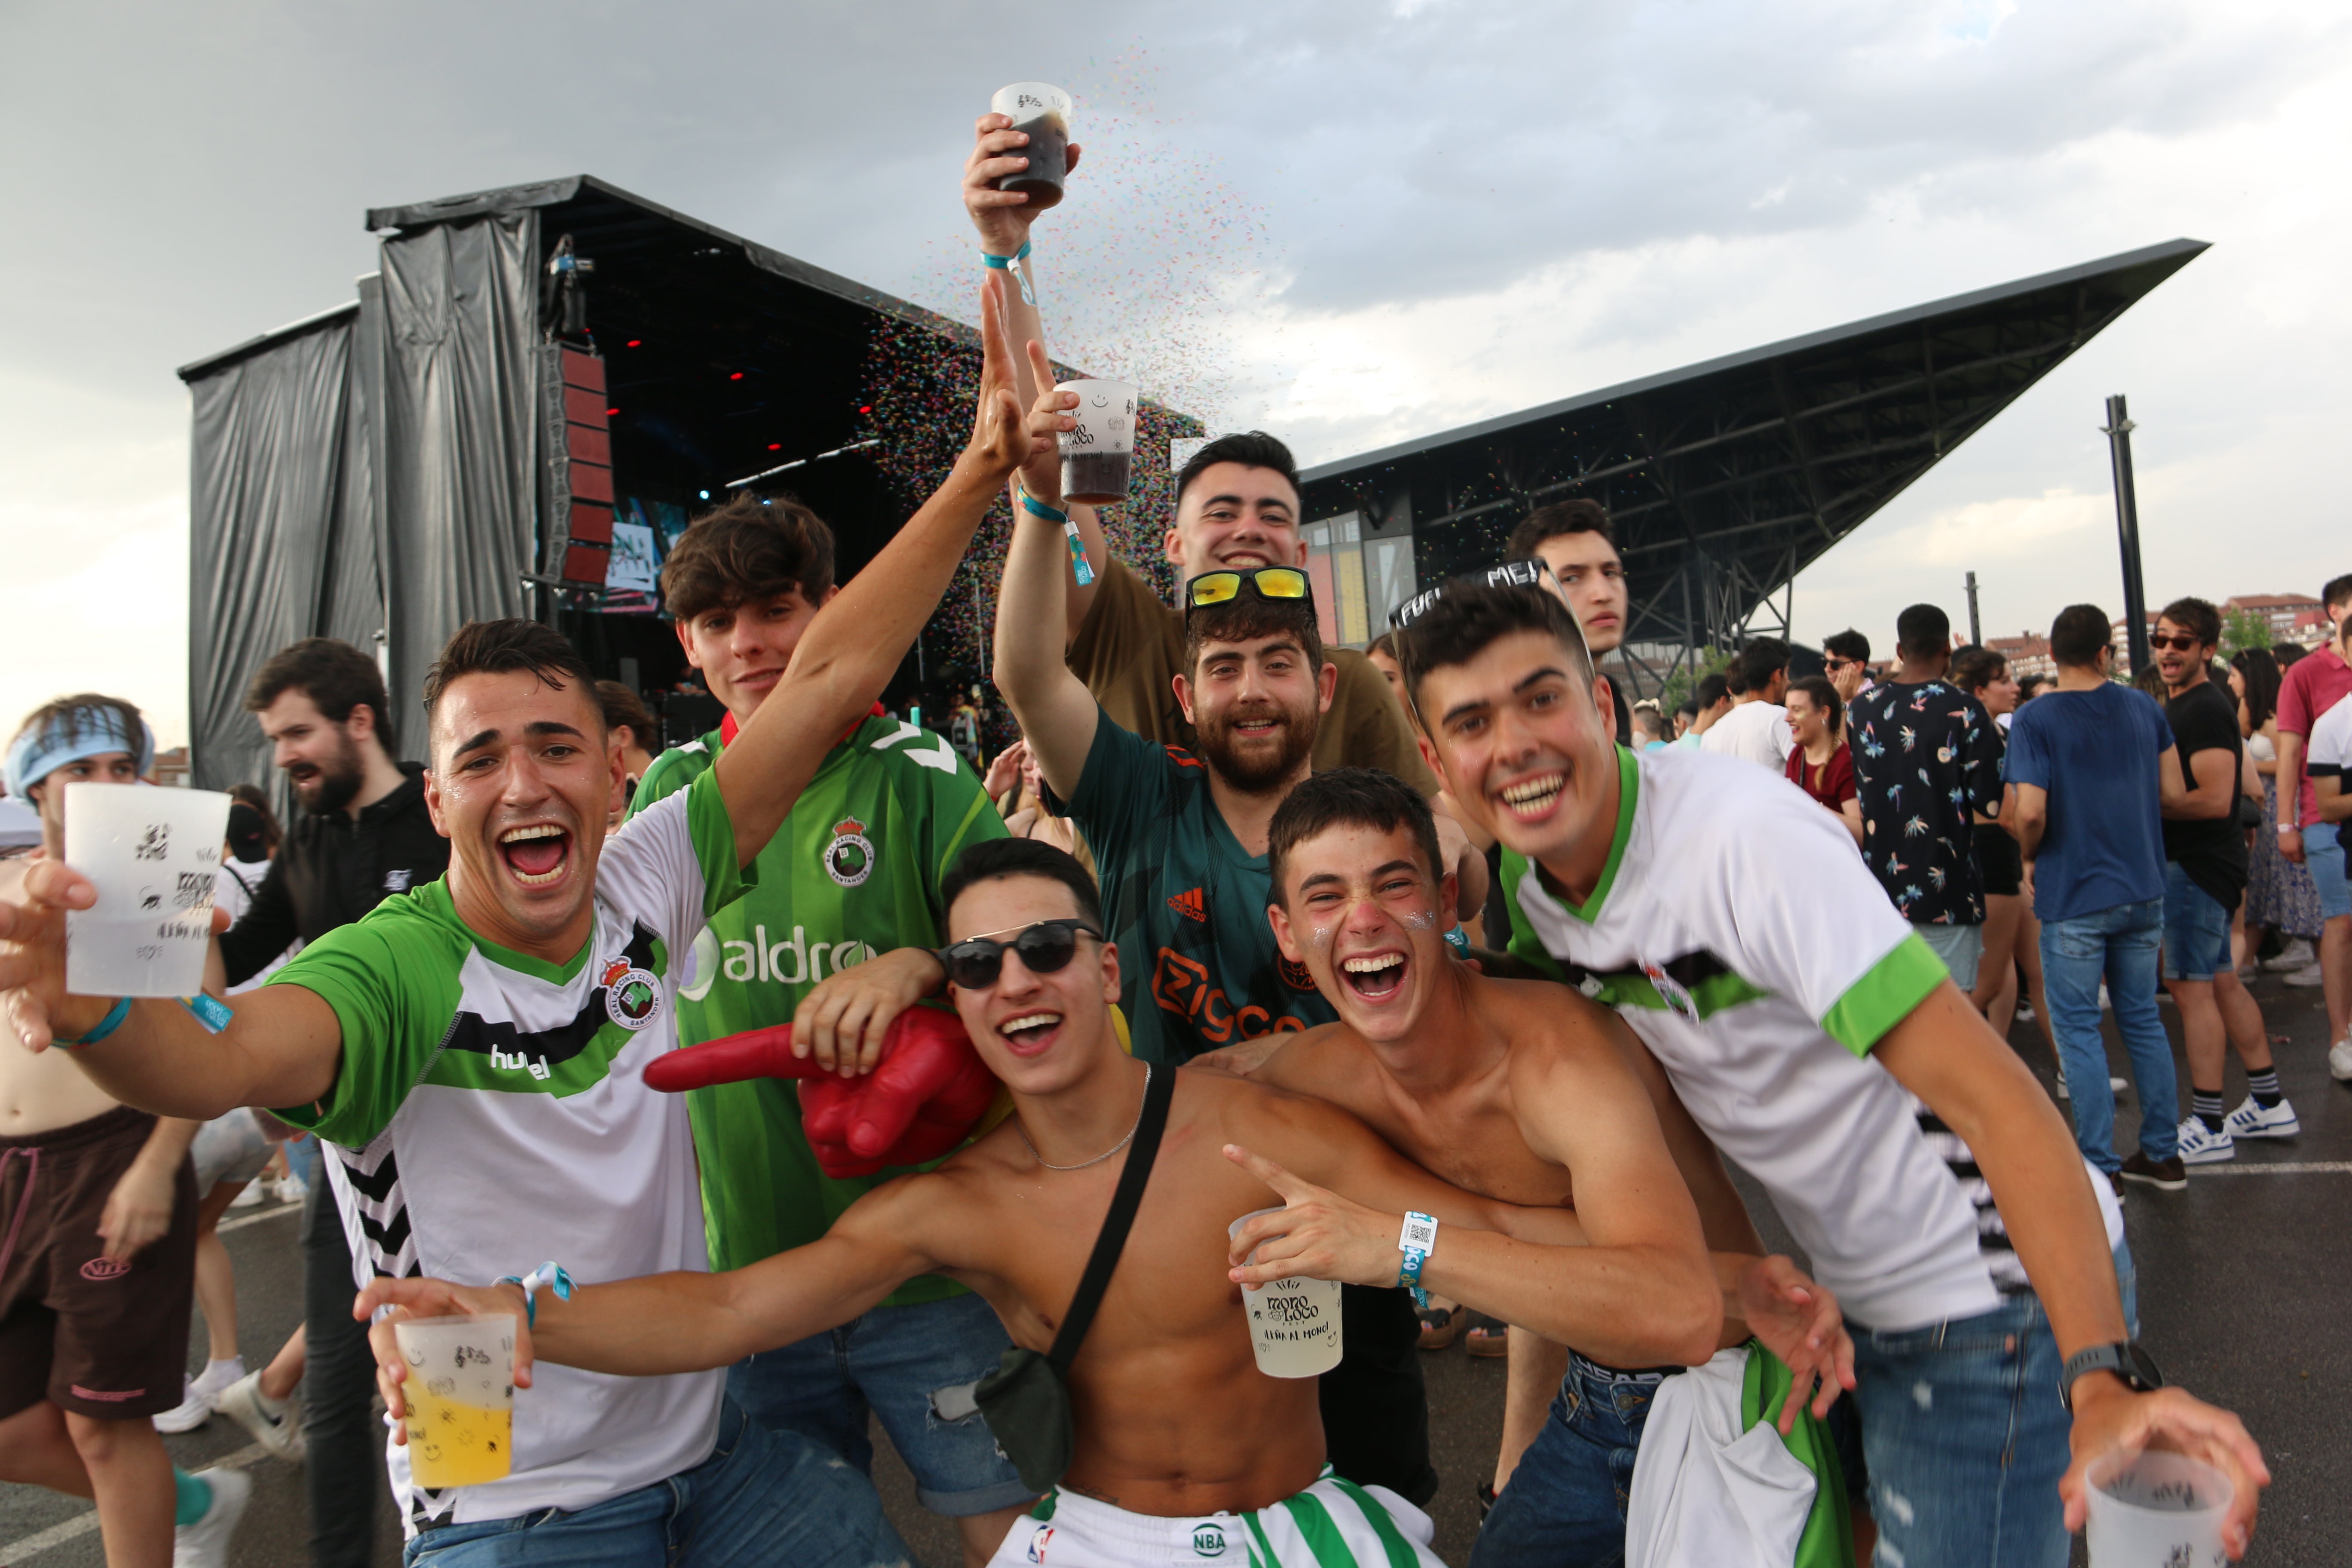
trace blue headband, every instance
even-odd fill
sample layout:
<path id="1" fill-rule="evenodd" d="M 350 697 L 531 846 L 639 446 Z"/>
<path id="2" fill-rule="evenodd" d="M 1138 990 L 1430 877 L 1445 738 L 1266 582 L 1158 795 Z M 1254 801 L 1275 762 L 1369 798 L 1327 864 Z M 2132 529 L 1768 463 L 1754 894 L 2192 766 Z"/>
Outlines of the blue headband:
<path id="1" fill-rule="evenodd" d="M 155 747 L 152 729 L 142 720 L 135 741 L 123 732 L 118 710 L 92 706 L 75 709 L 60 719 L 21 734 L 8 748 L 5 773 L 7 794 L 21 800 L 29 789 L 66 763 L 113 752 L 129 752 L 135 755 L 137 772 L 143 777 L 152 767 Z"/>

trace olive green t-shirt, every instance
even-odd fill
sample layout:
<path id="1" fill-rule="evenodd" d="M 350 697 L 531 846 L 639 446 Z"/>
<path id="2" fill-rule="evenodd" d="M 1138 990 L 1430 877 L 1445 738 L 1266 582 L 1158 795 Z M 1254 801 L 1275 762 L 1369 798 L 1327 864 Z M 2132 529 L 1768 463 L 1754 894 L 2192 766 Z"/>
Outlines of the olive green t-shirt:
<path id="1" fill-rule="evenodd" d="M 1100 574 L 1087 615 L 1067 652 L 1067 663 L 1118 726 L 1150 741 L 1193 749 L 1198 742 L 1174 696 L 1173 682 L 1183 658 L 1182 613 L 1160 600 L 1142 577 L 1113 555 Z M 1339 672 L 1334 698 L 1318 726 L 1311 760 L 1316 772 L 1353 765 L 1387 771 L 1431 798 L 1441 786 L 1420 755 L 1409 720 L 1381 675 L 1362 653 L 1333 647 L 1326 655 Z"/>

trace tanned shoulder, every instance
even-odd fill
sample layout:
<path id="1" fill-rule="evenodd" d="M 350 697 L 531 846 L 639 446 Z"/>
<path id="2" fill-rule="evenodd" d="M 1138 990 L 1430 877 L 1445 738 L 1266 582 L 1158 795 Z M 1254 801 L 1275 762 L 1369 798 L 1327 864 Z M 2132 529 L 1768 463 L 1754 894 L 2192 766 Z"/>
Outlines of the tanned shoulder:
<path id="1" fill-rule="evenodd" d="M 1492 979 L 1481 976 L 1474 992 L 1482 1013 L 1511 1043 L 1509 1064 L 1514 1089 L 1572 1090 L 1584 1086 L 1619 1087 L 1644 1081 L 1638 1061 L 1645 1049 L 1619 1015 L 1569 987 L 1553 982 Z"/>

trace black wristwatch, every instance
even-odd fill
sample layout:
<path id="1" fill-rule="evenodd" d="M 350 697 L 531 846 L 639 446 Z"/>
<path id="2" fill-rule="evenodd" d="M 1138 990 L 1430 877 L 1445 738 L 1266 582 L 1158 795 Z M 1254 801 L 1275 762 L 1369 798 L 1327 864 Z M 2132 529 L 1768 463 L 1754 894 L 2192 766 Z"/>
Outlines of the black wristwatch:
<path id="1" fill-rule="evenodd" d="M 2062 1370 L 2059 1385 L 2063 1404 L 2072 1412 L 2071 1389 L 2081 1376 L 2096 1372 L 2112 1372 L 2135 1392 L 2147 1392 L 2164 1387 L 2163 1376 L 2150 1355 L 2134 1341 L 2089 1347 L 2068 1358 Z"/>

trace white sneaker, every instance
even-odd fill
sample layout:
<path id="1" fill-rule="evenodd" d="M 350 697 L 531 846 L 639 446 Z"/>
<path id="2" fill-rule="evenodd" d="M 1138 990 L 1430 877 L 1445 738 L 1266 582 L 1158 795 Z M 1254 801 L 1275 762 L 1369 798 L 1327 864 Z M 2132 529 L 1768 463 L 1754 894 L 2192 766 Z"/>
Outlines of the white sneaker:
<path id="1" fill-rule="evenodd" d="M 299 1387 L 282 1402 L 271 1400 L 260 1391 L 258 1372 L 240 1379 L 217 1395 L 214 1406 L 254 1436 L 267 1451 L 278 1458 L 299 1462 L 306 1456 Z"/>
<path id="2" fill-rule="evenodd" d="M 2066 1075 L 2063 1065 L 2057 1068 L 2055 1079 L 2055 1098 L 2061 1100 L 2069 1100 L 2071 1096 Z"/>
<path id="3" fill-rule="evenodd" d="M 213 1503 L 202 1519 L 174 1530 L 173 1568 L 226 1568 L 229 1546 L 238 1522 L 250 1499 L 251 1482 L 240 1470 L 215 1468 L 197 1473 L 212 1489 Z"/>
<path id="4" fill-rule="evenodd" d="M 2277 955 L 2260 961 L 2260 968 L 2275 973 L 2294 971 L 2308 966 L 2315 962 L 2315 955 L 2308 940 L 2298 937 L 2290 940 Z"/>
<path id="5" fill-rule="evenodd" d="M 2228 1115 L 2225 1125 L 2230 1134 L 2238 1139 L 2290 1139 L 2300 1133 L 2299 1121 L 2291 1103 L 2284 1098 L 2273 1107 L 2264 1110 L 2251 1096 Z"/>
<path id="6" fill-rule="evenodd" d="M 2036 1016 L 2031 1001 L 2021 1000 L 2016 1005 L 2013 1016 L 2013 1021 L 2021 1022 L 2033 1022 Z"/>
<path id="7" fill-rule="evenodd" d="M 275 1194 L 280 1202 L 288 1204 L 299 1204 L 305 1201 L 309 1189 L 308 1184 L 298 1175 L 289 1174 L 275 1183 Z"/>
<path id="8" fill-rule="evenodd" d="M 245 1374 L 241 1357 L 224 1363 L 209 1363 L 204 1372 L 192 1378 L 184 1378 L 184 1401 L 179 1406 L 152 1417 L 155 1429 L 165 1434 L 183 1434 L 203 1426 L 216 1408 L 216 1401 L 221 1393 Z"/>
<path id="9" fill-rule="evenodd" d="M 2315 962 L 2307 966 L 2286 973 L 2283 977 L 2284 984 L 2290 987 L 2309 988 L 2323 986 L 2325 983 L 2325 974 L 2323 967 Z"/>
<path id="10" fill-rule="evenodd" d="M 2331 1076 L 2339 1081 L 2352 1081 L 2352 1036 L 2348 1036 L 2331 1046 L 2328 1059 Z"/>
<path id="11" fill-rule="evenodd" d="M 2111 1091 L 2118 1095 L 2125 1093 L 2132 1087 L 2126 1078 L 2110 1076 L 2109 1084 Z"/>
<path id="12" fill-rule="evenodd" d="M 2234 1142 L 2226 1124 L 2223 1131 L 2217 1133 L 2209 1130 L 2203 1121 L 2193 1115 L 2179 1121 L 2178 1132 L 2179 1143 L 2178 1158 L 2185 1164 L 2192 1165 L 2227 1162 L 2234 1158 Z"/>
<path id="13" fill-rule="evenodd" d="M 2099 1001 L 2102 1011 L 2112 1011 L 2112 1000 L 2106 984 L 2103 980 L 2099 991 Z"/>
<path id="14" fill-rule="evenodd" d="M 267 1188 L 268 1184 L 258 1181 L 247 1182 L 230 1201 L 229 1207 L 236 1209 L 253 1207 L 261 1204 L 268 1195 Z"/>

